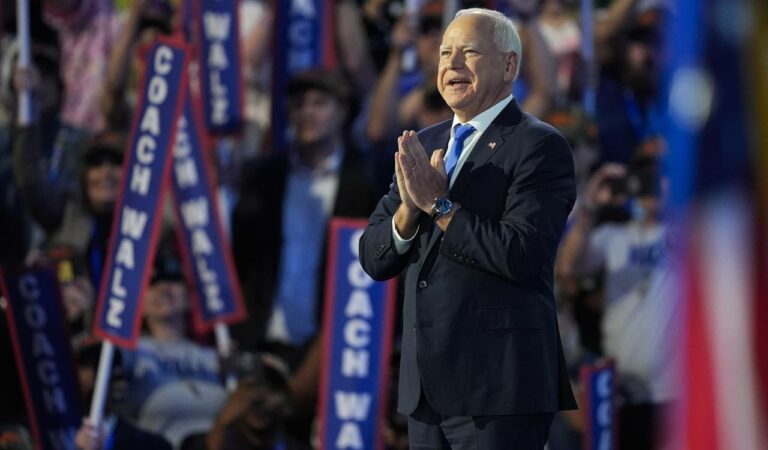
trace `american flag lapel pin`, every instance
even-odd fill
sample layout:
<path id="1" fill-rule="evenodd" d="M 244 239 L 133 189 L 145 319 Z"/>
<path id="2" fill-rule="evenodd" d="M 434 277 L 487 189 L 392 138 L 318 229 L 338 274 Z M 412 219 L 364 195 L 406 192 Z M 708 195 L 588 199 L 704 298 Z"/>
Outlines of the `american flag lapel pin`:
<path id="1" fill-rule="evenodd" d="M 495 149 L 496 143 L 497 142 L 490 142 L 488 145 L 489 148 L 492 152 Z"/>

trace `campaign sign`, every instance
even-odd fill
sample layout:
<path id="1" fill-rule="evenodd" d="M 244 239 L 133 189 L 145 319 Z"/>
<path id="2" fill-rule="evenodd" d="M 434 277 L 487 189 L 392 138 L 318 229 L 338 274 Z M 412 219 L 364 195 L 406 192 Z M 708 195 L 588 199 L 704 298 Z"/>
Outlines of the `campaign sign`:
<path id="1" fill-rule="evenodd" d="M 335 66 L 334 17 L 335 0 L 284 0 L 275 3 L 276 12 L 273 59 L 272 132 L 272 148 L 285 149 L 286 137 L 287 114 L 285 96 L 287 85 L 292 76 L 303 70 L 316 67 L 331 68 Z"/>
<path id="2" fill-rule="evenodd" d="M 172 175 L 179 233 L 183 241 L 181 246 L 188 278 L 193 282 L 193 302 L 198 319 L 209 326 L 217 322 L 230 322 L 243 319 L 245 314 L 241 293 L 235 275 L 230 246 L 222 230 L 216 199 L 213 188 L 212 167 L 201 125 L 202 121 L 197 104 L 188 89 L 182 115 L 179 119 L 173 155 Z"/>
<path id="3" fill-rule="evenodd" d="M 332 219 L 330 226 L 329 260 L 326 283 L 323 338 L 324 342 L 323 368 L 321 373 L 319 412 L 321 449 L 382 449 L 383 445 L 381 432 L 386 405 L 389 379 L 389 368 L 395 298 L 395 281 L 376 282 L 365 273 L 358 259 L 358 242 L 367 224 L 366 220 L 348 219 Z"/>
<path id="4" fill-rule="evenodd" d="M 138 92 L 139 97 L 124 162 L 120 198 L 116 204 L 109 246 L 100 288 L 93 333 L 118 345 L 133 348 L 138 338 L 144 293 L 152 271 L 158 231 L 160 226 L 163 195 L 167 189 L 172 147 L 185 91 L 179 87 L 187 85 L 187 51 L 183 45 L 164 40 L 154 43 L 146 55 L 146 71 Z"/>
<path id="5" fill-rule="evenodd" d="M 243 88 L 241 77 L 238 0 L 197 0 L 197 23 L 201 81 L 205 123 L 208 130 L 214 134 L 228 134 L 240 132 L 243 121 Z"/>
<path id="6" fill-rule="evenodd" d="M 81 423 L 82 415 L 79 391 L 59 288 L 54 271 L 49 268 L 31 268 L 18 271 L 3 271 L 0 275 L 0 289 L 7 300 L 8 321 L 19 377 L 21 382 L 31 429 L 35 442 L 35 449 L 75 450 L 74 436 Z"/>
<path id="7" fill-rule="evenodd" d="M 584 412 L 585 416 L 586 432 L 584 436 L 584 450 L 610 450 L 615 449 L 615 406 L 614 402 L 615 382 L 615 367 L 611 361 L 593 366 L 584 366 L 581 371 L 581 382 L 585 389 L 585 405 Z"/>

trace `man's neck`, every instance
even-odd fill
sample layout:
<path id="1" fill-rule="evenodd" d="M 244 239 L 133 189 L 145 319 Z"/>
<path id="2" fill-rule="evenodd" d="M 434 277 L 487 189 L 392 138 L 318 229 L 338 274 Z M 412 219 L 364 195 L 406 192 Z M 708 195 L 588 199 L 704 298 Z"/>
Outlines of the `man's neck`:
<path id="1" fill-rule="evenodd" d="M 494 99 L 485 103 L 477 110 L 454 110 L 454 113 L 461 123 L 466 123 L 494 106 L 508 97 L 512 94 L 512 86 L 510 86 L 505 88 L 492 98 Z"/>
<path id="2" fill-rule="evenodd" d="M 183 326 L 182 319 L 172 319 L 170 320 L 151 320 L 147 321 L 147 326 L 149 329 L 151 335 L 159 341 L 177 341 L 184 338 Z"/>
<path id="3" fill-rule="evenodd" d="M 324 161 L 326 161 L 340 146 L 341 139 L 337 138 L 333 138 L 326 141 L 305 145 L 298 145 L 297 150 L 298 156 L 302 164 L 314 170 L 320 167 Z"/>

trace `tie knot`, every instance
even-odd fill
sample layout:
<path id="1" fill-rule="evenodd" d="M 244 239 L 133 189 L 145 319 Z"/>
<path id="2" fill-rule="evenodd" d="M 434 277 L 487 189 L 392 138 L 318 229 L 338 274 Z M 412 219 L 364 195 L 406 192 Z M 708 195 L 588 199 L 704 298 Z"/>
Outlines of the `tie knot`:
<path id="1" fill-rule="evenodd" d="M 471 124 L 467 123 L 468 124 L 456 124 L 454 131 L 454 140 L 455 140 L 463 144 L 463 142 L 471 133 L 475 131 L 475 128 Z"/>

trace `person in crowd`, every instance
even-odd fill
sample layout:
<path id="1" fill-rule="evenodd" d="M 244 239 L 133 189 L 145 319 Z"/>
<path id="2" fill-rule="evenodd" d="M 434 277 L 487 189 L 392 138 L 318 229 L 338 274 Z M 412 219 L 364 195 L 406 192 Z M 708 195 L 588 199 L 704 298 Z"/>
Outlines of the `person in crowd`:
<path id="1" fill-rule="evenodd" d="M 123 351 L 121 364 L 128 390 L 116 410 L 125 418 L 133 421 L 141 429 L 162 435 L 176 449 L 182 448 L 184 440 L 209 431 L 218 412 L 226 400 L 227 394 L 222 382 L 219 359 L 215 349 L 190 340 L 190 301 L 174 240 L 169 233 L 161 242 L 155 261 L 153 274 L 144 302 L 144 314 L 145 334 L 139 339 L 135 351 Z"/>
<path id="2" fill-rule="evenodd" d="M 60 114 L 62 129 L 57 138 L 63 167 L 71 167 L 75 173 L 85 143 L 92 137 L 106 129 L 106 122 L 101 106 L 102 90 L 107 76 L 108 62 L 115 46 L 123 25 L 123 19 L 115 8 L 113 0 L 44 0 L 43 5 L 44 20 L 57 31 L 62 56 L 60 72 L 64 86 L 62 109 Z"/>
<path id="3" fill-rule="evenodd" d="M 521 43 L 513 22 L 499 12 L 477 8 L 459 11 L 442 36 L 437 86 L 454 113 L 454 118 L 419 132 L 405 131 L 399 140 L 395 163 L 395 182 L 377 206 L 360 241 L 360 262 L 367 273 L 377 281 L 392 278 L 406 270 L 398 411 L 407 416 L 410 448 L 544 449 L 554 411 L 576 408 L 566 368 L 558 329 L 552 283 L 555 252 L 576 196 L 573 159 L 568 143 L 554 128 L 521 111 L 512 93 L 521 62 Z"/>
<path id="4" fill-rule="evenodd" d="M 93 88 L 102 86 L 106 77 L 107 63 L 121 29 L 122 21 L 112 2 L 108 0 L 45 0 L 44 5 L 44 18 L 58 33 L 62 54 L 67 56 L 63 60 L 62 74 L 65 88 L 62 122 L 75 130 L 84 131 L 91 134 L 103 131 L 105 124 L 99 105 L 101 91 Z"/>
<path id="5" fill-rule="evenodd" d="M 339 49 L 339 63 L 345 75 L 352 82 L 354 97 L 361 97 L 373 89 L 377 76 L 373 59 L 370 53 L 370 45 L 364 27 L 361 9 L 356 0 L 342 0 L 337 2 L 335 7 L 336 21 L 335 25 L 337 45 Z"/>
<path id="6" fill-rule="evenodd" d="M 163 0 L 133 0 L 130 5 L 116 40 L 109 55 L 108 64 L 103 82 L 103 91 L 99 105 L 108 129 L 127 131 L 131 124 L 132 108 L 135 90 L 131 88 L 131 76 L 135 74 L 133 63 L 135 62 L 136 48 L 143 43 L 151 43 L 161 34 L 171 34 L 174 9 L 169 1 Z"/>
<path id="7" fill-rule="evenodd" d="M 652 158 L 634 162 L 630 170 L 619 164 L 606 164 L 597 171 L 586 187 L 585 198 L 576 212 L 574 223 L 565 238 L 557 266 L 557 277 L 566 280 L 600 273 L 603 277 L 602 348 L 604 355 L 615 360 L 617 365 L 620 402 L 618 415 L 619 433 L 618 446 L 623 449 L 648 449 L 662 448 L 658 439 L 661 419 L 666 407 L 674 400 L 674 381 L 673 364 L 675 329 L 680 319 L 679 302 L 675 296 L 668 256 L 672 238 L 662 216 L 666 188 L 659 172 L 658 165 Z M 631 219 L 625 222 L 605 221 L 595 228 L 597 213 L 614 195 L 608 191 L 622 189 L 630 203 Z"/>
<path id="8" fill-rule="evenodd" d="M 289 148 L 275 150 L 271 158 L 246 166 L 243 172 L 241 191 L 232 217 L 234 257 L 249 315 L 247 323 L 233 327 L 233 334 L 238 340 L 242 349 L 272 352 L 287 361 L 294 379 L 303 381 L 292 385 L 302 392 L 293 392 L 295 402 L 313 396 L 320 363 L 320 347 L 317 343 L 322 309 L 327 224 L 332 217 L 364 217 L 382 192 L 386 182 L 378 184 L 375 167 L 367 163 L 348 142 L 346 130 L 349 100 L 344 81 L 337 73 L 319 69 L 311 69 L 295 76 L 288 85 L 288 113 L 293 135 Z M 308 435 L 308 424 L 314 411 L 310 400 L 307 407 L 294 413 L 309 415 L 303 434 Z"/>
<path id="9" fill-rule="evenodd" d="M 113 209 L 119 193 L 119 184 L 121 179 L 122 151 L 123 144 L 121 135 L 107 132 L 92 139 L 87 145 L 81 161 L 80 193 L 69 194 L 55 188 L 47 176 L 45 161 L 42 156 L 41 137 L 36 124 L 19 127 L 14 140 L 14 175 L 23 203 L 33 220 L 44 229 L 48 236 L 47 245 L 61 245 L 71 247 L 75 253 L 86 256 L 93 286 L 100 286 L 101 273 L 112 223 Z"/>
<path id="10" fill-rule="evenodd" d="M 601 162 L 614 162 L 625 164 L 629 162 L 637 147 L 644 141 L 656 138 L 662 134 L 663 112 L 658 97 L 660 70 L 659 61 L 660 53 L 659 38 L 661 31 L 660 12 L 654 9 L 635 16 L 630 24 L 615 42 L 614 47 L 618 47 L 615 58 L 604 64 L 597 93 L 596 121 L 598 125 L 601 151 Z"/>
<path id="11" fill-rule="evenodd" d="M 500 6 L 517 27 L 522 44 L 526 51 L 526 57 L 527 63 L 521 67 L 520 74 L 513 87 L 513 92 L 523 111 L 538 117 L 542 117 L 549 111 L 556 96 L 558 62 L 554 53 L 549 50 L 539 19 L 543 4 L 541 0 L 509 0 L 505 2 L 500 2 Z"/>
<path id="12" fill-rule="evenodd" d="M 572 14 L 572 9 L 579 4 L 568 0 L 543 0 L 541 12 L 536 20 L 536 24 L 546 44 L 547 50 L 554 60 L 555 86 L 552 97 L 552 106 L 560 108 L 567 107 L 571 101 L 579 98 L 575 91 L 579 73 L 581 58 L 581 31 L 576 16 Z"/>
<path id="13" fill-rule="evenodd" d="M 436 75 L 438 48 L 442 31 L 442 2 L 431 1 L 421 9 L 418 19 L 405 14 L 400 17 L 393 30 L 388 59 L 373 91 L 369 107 L 365 133 L 366 139 L 375 145 L 384 142 L 396 135 L 396 130 L 407 124 L 412 125 L 415 120 L 415 112 L 423 102 L 425 81 L 434 79 Z M 415 61 L 410 61 L 413 67 L 403 68 L 404 55 L 411 51 L 415 51 Z"/>
<path id="14" fill-rule="evenodd" d="M 244 353 L 237 356 L 235 371 L 239 380 L 237 388 L 231 395 L 220 412 L 213 427 L 206 437 L 207 449 L 217 449 L 236 450 L 241 449 L 264 450 L 272 450 L 279 447 L 291 449 L 295 445 L 283 432 L 283 423 L 289 412 L 289 373 L 286 364 L 274 355 Z"/>
<path id="15" fill-rule="evenodd" d="M 59 50 L 53 45 L 35 44 L 32 48 L 32 64 L 24 71 L 17 64 L 17 45 L 11 46 L 3 57 L 0 82 L 0 109 L 4 109 L 8 114 L 8 125 L 0 127 L 0 192 L 4 193 L 0 199 L 0 235 L 15 237 L 0 248 L 0 266 L 19 265 L 39 239 L 32 220 L 26 212 L 13 175 L 13 143 L 18 127 L 18 93 L 23 89 L 28 89 L 32 95 L 33 116 L 37 124 L 44 151 L 44 157 L 48 162 L 45 174 L 51 182 L 51 186 L 60 191 L 71 191 L 73 183 L 67 179 L 68 171 L 61 167 L 61 160 L 57 156 L 56 137 L 59 130 L 59 115 L 62 92 L 61 80 L 58 75 L 59 65 Z"/>

